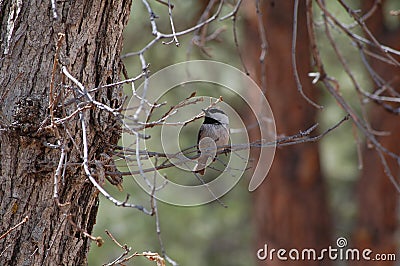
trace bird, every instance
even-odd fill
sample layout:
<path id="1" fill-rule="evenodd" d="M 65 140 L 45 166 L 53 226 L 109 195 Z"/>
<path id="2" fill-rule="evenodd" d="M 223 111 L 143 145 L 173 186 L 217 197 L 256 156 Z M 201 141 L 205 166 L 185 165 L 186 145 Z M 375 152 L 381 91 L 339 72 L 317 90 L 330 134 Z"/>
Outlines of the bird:
<path id="1" fill-rule="evenodd" d="M 209 158 L 215 161 L 216 152 L 224 150 L 226 148 L 220 146 L 228 145 L 230 137 L 229 134 L 229 118 L 224 111 L 216 107 L 211 107 L 207 109 L 202 109 L 205 114 L 205 118 L 200 128 L 198 135 L 197 145 L 200 156 L 198 157 L 196 166 L 194 168 L 193 172 L 204 175 L 207 162 Z"/>

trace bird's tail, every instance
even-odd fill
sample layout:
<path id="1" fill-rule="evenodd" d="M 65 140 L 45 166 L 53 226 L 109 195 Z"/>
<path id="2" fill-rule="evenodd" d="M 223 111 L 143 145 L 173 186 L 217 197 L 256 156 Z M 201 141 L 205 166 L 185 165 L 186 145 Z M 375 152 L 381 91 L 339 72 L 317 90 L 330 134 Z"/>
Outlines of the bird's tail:
<path id="1" fill-rule="evenodd" d="M 206 164 L 208 159 L 208 156 L 200 156 L 198 159 L 198 161 L 194 168 L 193 172 L 198 173 L 201 175 L 204 175 L 205 173 Z"/>

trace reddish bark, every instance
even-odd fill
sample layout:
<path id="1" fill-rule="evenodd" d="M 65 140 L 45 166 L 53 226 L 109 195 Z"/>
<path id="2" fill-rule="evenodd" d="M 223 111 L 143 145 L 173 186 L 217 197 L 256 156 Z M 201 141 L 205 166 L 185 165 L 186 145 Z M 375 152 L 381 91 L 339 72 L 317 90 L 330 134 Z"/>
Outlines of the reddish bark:
<path id="1" fill-rule="evenodd" d="M 318 250 L 330 245 L 330 217 L 326 197 L 326 187 L 321 172 L 317 144 L 310 143 L 278 149 L 271 169 L 267 178 L 254 194 L 254 212 L 257 229 L 257 247 L 261 248 L 266 243 L 269 248 L 283 248 L 287 249 L 296 248 L 314 248 Z M 306 102 L 297 91 L 292 67 L 291 50 L 293 19 L 293 1 L 262 1 L 262 10 L 268 42 L 268 52 L 266 58 L 266 95 L 272 108 L 276 122 L 278 135 L 289 135 L 294 134 L 309 127 L 315 123 L 317 109 Z M 309 44 L 307 34 L 305 14 L 305 1 L 300 1 L 299 12 L 297 48 L 296 52 L 297 66 L 305 94 L 314 99 L 318 98 L 317 89 L 313 88 L 307 73 L 311 71 Z M 257 25 L 257 17 L 254 10 L 247 12 L 248 18 L 246 29 L 247 41 L 246 51 L 251 51 L 246 54 L 249 66 L 257 69 L 257 80 L 261 79 L 259 68 L 260 43 Z M 259 265 L 328 265 L 329 261 L 280 261 L 276 259 L 272 260 L 259 261 Z M 252 138 L 257 138 L 255 133 Z"/>

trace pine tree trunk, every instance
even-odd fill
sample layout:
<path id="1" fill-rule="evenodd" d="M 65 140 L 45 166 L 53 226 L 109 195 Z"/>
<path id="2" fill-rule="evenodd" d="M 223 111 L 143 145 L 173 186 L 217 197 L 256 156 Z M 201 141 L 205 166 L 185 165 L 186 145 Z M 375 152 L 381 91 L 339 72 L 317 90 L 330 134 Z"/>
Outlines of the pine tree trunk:
<path id="1" fill-rule="evenodd" d="M 0 235 L 28 217 L 28 220 L 0 239 L 0 265 L 85 265 L 90 242 L 88 238 L 83 235 L 82 231 L 91 232 L 94 225 L 98 207 L 98 194 L 82 170 L 82 130 L 79 118 L 77 114 L 57 128 L 50 128 L 50 87 L 52 87 L 54 100 L 54 117 L 63 117 L 76 110 L 78 101 L 67 101 L 74 98 L 74 84 L 60 73 L 61 65 L 66 66 L 69 72 L 88 89 L 115 82 L 119 79 L 121 67 L 119 58 L 122 46 L 122 32 L 129 16 L 131 1 L 93 1 L 89 0 L 67 1 L 54 1 L 57 6 L 58 19 L 54 19 L 51 7 L 51 1 L 29 1 L 7 0 L 0 2 L 1 35 L 0 40 L 0 162 Z M 109 153 L 109 144 L 117 143 L 120 133 L 117 122 L 113 116 L 94 107 L 85 111 L 84 118 L 87 132 L 89 161 L 101 160 L 103 155 Z M 61 152 L 59 148 L 52 148 L 50 144 L 56 145 L 60 140 L 65 145 L 68 162 L 64 177 L 58 181 L 59 202 L 66 206 L 58 206 L 53 197 L 53 187 L 55 171 L 59 162 Z M 91 95 L 98 101 L 115 108 L 122 104 L 121 88 L 110 88 L 99 90 Z M 58 64 L 52 69 L 57 49 Z M 64 38 L 58 42 L 59 33 L 64 34 Z"/>
<path id="2" fill-rule="evenodd" d="M 321 173 L 318 152 L 318 144 L 307 143 L 283 148 L 278 148 L 270 171 L 264 182 L 256 191 L 254 197 L 254 213 L 257 230 L 257 247 L 260 248 L 267 244 L 269 249 L 314 248 L 319 250 L 330 245 L 330 216 L 326 196 L 326 187 Z M 278 135 L 293 135 L 315 124 L 316 120 L 317 109 L 310 105 L 298 92 L 293 73 L 291 50 L 293 19 L 293 1 L 260 1 L 268 43 L 268 51 L 265 59 L 266 69 L 266 95 L 271 106 L 275 118 Z M 306 24 L 305 2 L 300 0 L 296 56 L 298 70 L 305 94 L 316 101 L 318 96 L 306 74 L 311 71 L 309 45 Z M 260 41 L 256 15 L 253 10 L 246 27 L 247 41 L 247 51 L 252 51 L 245 56 L 252 56 L 247 65 L 257 66 L 260 54 Z M 259 265 L 329 265 L 330 261 L 280 261 L 276 257 L 272 260 L 259 261 Z M 261 74 L 258 70 L 256 79 L 261 80 Z"/>

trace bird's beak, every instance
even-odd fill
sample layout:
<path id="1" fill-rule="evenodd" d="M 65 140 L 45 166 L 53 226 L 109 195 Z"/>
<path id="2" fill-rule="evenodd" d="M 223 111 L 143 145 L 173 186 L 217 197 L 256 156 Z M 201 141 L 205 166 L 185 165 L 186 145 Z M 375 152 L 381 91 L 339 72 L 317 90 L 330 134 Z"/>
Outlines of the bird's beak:
<path id="1" fill-rule="evenodd" d="M 209 112 L 205 109 L 201 109 L 207 116 L 208 113 Z"/>

